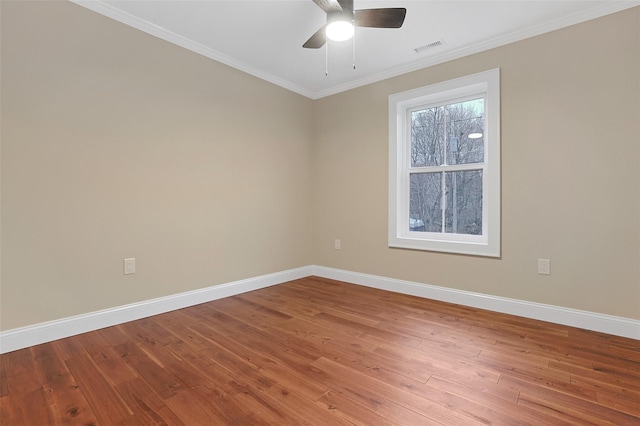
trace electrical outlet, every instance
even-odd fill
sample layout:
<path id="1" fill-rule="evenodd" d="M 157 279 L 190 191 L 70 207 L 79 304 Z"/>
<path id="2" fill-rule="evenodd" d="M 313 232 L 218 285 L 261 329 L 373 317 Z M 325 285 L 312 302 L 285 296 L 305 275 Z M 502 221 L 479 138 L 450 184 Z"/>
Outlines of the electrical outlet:
<path id="1" fill-rule="evenodd" d="M 135 258 L 126 258 L 128 259 L 124 259 L 124 275 L 133 274 L 135 274 Z"/>
<path id="2" fill-rule="evenodd" d="M 538 266 L 537 270 L 538 274 L 545 275 L 550 275 L 550 260 L 548 259 L 538 259 Z"/>
<path id="3" fill-rule="evenodd" d="M 334 242 L 334 249 L 336 250 L 340 250 L 341 248 L 341 240 L 339 239 L 335 239 Z"/>

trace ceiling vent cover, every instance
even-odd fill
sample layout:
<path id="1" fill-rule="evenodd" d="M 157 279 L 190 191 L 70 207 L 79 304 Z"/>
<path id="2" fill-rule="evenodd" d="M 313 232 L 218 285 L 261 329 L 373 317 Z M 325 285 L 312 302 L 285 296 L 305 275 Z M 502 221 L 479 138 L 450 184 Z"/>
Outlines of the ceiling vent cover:
<path id="1" fill-rule="evenodd" d="M 436 48 L 444 45 L 444 41 L 442 40 L 438 40 L 414 49 L 415 53 L 420 53 L 430 49 Z"/>

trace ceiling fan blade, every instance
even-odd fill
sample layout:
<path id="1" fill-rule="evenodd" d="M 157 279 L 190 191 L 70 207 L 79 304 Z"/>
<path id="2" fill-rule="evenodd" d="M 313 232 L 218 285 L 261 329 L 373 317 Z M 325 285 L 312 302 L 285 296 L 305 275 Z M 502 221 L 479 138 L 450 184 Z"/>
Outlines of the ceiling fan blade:
<path id="1" fill-rule="evenodd" d="M 382 8 L 380 9 L 366 9 L 354 11 L 354 15 L 355 25 L 359 27 L 388 28 L 400 28 L 403 24 L 406 14 L 406 8 Z"/>
<path id="2" fill-rule="evenodd" d="M 322 47 L 326 42 L 326 25 L 324 25 L 315 33 L 303 44 L 303 48 L 309 48 L 316 49 Z"/>
<path id="3" fill-rule="evenodd" d="M 321 9 L 327 13 L 334 12 L 341 12 L 342 8 L 338 0 L 313 0 L 315 4 L 321 8 Z"/>
<path id="4" fill-rule="evenodd" d="M 347 9 L 348 10 L 353 11 L 354 9 L 353 4 L 353 0 L 338 0 L 338 2 L 343 10 Z"/>

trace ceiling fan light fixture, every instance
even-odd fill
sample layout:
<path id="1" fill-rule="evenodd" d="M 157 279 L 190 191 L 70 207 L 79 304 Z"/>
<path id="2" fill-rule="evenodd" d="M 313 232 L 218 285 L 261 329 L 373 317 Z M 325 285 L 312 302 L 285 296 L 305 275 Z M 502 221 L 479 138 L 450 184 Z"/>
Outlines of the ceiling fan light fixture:
<path id="1" fill-rule="evenodd" d="M 323 10 L 327 16 L 327 21 L 325 25 L 319 29 L 303 44 L 302 48 L 316 49 L 320 48 L 326 44 L 328 40 L 337 41 L 343 41 L 351 39 L 355 39 L 355 27 L 378 28 L 398 28 L 402 27 L 406 14 L 406 8 L 391 8 L 359 9 L 355 10 L 353 7 L 354 0 L 313 0 L 313 2 Z"/>
<path id="2" fill-rule="evenodd" d="M 330 40 L 337 41 L 343 41 L 348 40 L 352 38 L 354 34 L 354 26 L 352 22 L 346 19 L 344 20 L 335 20 L 329 23 L 326 28 L 326 35 Z"/>

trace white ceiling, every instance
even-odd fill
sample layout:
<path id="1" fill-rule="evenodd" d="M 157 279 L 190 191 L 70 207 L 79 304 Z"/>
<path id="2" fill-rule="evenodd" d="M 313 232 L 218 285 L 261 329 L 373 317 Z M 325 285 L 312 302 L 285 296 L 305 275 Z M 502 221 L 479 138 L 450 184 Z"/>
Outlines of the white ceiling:
<path id="1" fill-rule="evenodd" d="M 313 99 L 319 98 L 394 76 L 547 32 L 639 5 L 640 1 L 514 0 L 473 1 L 399 0 L 355 0 L 354 9 L 393 7 L 406 7 L 407 13 L 403 27 L 399 29 L 357 28 L 355 40 L 355 71 L 353 67 L 353 42 L 330 42 L 328 56 L 325 49 L 305 49 L 301 46 L 326 20 L 326 14 L 310 0 L 142 0 L 71 0 L 81 5 L 124 23 Z M 418 53 L 414 49 L 441 40 L 441 46 L 424 50 Z M 325 59 L 328 59 L 328 75 L 325 75 Z"/>

